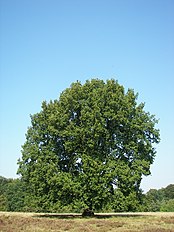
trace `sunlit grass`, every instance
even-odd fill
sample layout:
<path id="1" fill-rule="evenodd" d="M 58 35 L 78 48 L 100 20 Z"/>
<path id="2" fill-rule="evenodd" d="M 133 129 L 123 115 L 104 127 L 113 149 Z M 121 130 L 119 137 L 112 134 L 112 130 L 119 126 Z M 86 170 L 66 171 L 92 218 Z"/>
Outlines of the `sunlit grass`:
<path id="1" fill-rule="evenodd" d="M 124 232 L 128 231 L 131 232 L 135 231 L 140 232 L 174 232 L 174 214 L 160 214 L 160 213 L 149 215 L 142 216 L 138 216 L 134 217 L 133 215 L 129 216 L 119 216 L 107 218 L 73 218 L 65 219 L 44 217 L 40 217 L 40 214 L 16 213 L 6 213 L 0 212 L 0 232 L 50 232 L 66 232 L 64 231 L 73 232 L 108 232 L 106 231 L 113 232 L 117 231 L 120 232 Z"/>

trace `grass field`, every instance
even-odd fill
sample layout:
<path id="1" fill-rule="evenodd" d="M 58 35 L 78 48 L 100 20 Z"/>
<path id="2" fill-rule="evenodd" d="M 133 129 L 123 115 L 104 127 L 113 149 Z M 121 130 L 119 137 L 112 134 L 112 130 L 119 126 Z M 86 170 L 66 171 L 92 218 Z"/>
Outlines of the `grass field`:
<path id="1" fill-rule="evenodd" d="M 66 214 L 62 216 L 58 214 L 44 214 L 24 213 L 20 213 L 0 212 L 0 232 L 19 232 L 23 231 L 30 232 L 84 232 L 113 232 L 117 231 L 124 232 L 128 231 L 131 232 L 137 231 L 138 232 L 168 232 L 166 231 L 174 232 L 174 213 L 150 213 L 114 214 L 98 214 L 96 218 L 81 218 L 80 215 L 71 215 Z"/>

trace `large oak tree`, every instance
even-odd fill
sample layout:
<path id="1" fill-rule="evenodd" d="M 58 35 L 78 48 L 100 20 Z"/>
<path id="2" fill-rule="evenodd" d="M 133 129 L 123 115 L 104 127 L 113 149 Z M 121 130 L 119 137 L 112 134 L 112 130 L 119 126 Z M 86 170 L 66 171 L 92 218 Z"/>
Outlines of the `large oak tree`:
<path id="1" fill-rule="evenodd" d="M 54 211 L 58 210 L 62 207 L 69 207 L 76 210 L 86 207 L 99 210 L 109 207 L 118 211 L 127 210 L 136 210 L 141 201 L 140 197 L 141 193 L 140 186 L 143 174 L 146 176 L 150 174 L 150 165 L 153 163 L 156 151 L 153 145 L 159 142 L 159 132 L 155 127 L 157 121 L 154 116 L 144 110 L 144 103 L 138 104 L 137 99 L 138 95 L 131 89 L 126 90 L 118 82 L 112 79 L 105 82 L 102 80 L 94 79 L 82 85 L 79 81 L 73 84 L 62 92 L 58 100 L 42 103 L 42 111 L 31 116 L 31 125 L 28 129 L 26 136 L 26 141 L 22 149 L 22 158 L 18 161 L 19 166 L 18 173 L 22 175 L 22 180 L 28 185 L 28 190 L 32 197 L 33 204 L 37 204 L 38 209 L 48 211 Z"/>

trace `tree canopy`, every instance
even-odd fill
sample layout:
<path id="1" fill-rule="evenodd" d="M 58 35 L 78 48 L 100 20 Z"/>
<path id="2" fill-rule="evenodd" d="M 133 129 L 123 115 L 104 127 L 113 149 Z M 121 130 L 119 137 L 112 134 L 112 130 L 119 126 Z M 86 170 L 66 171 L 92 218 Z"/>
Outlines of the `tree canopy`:
<path id="1" fill-rule="evenodd" d="M 26 136 L 26 141 L 22 148 L 22 158 L 18 161 L 19 167 L 18 172 L 21 176 L 23 182 L 27 183 L 29 198 L 31 202 L 37 203 L 38 210 L 45 211 L 55 211 L 63 207 L 70 207 L 78 210 L 85 207 L 96 210 L 100 210 L 106 208 L 111 208 L 117 211 L 136 210 L 141 200 L 141 192 L 140 185 L 142 177 L 150 174 L 150 166 L 154 160 L 156 151 L 154 145 L 159 142 L 159 130 L 155 128 L 157 121 L 154 116 L 144 110 L 144 103 L 137 104 L 138 95 L 131 89 L 126 90 L 114 79 L 105 81 L 97 79 L 93 79 L 82 84 L 78 81 L 62 92 L 58 100 L 42 103 L 42 111 L 31 116 L 31 125 L 28 129 Z"/>

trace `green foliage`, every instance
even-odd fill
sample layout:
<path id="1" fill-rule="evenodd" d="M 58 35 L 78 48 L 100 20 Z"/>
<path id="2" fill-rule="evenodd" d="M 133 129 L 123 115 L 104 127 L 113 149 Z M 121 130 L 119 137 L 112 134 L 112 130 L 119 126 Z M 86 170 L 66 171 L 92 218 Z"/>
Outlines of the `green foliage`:
<path id="1" fill-rule="evenodd" d="M 0 211 L 22 211 L 24 206 L 24 200 L 26 193 L 25 189 L 24 184 L 20 179 L 9 179 L 2 177 L 0 177 Z"/>
<path id="2" fill-rule="evenodd" d="M 7 209 L 7 200 L 5 195 L 3 194 L 1 194 L 0 197 L 0 211 L 6 211 Z"/>
<path id="3" fill-rule="evenodd" d="M 168 199 L 170 200 L 164 201 L 162 202 L 160 207 L 160 211 L 165 212 L 174 212 L 174 198 L 172 199 Z"/>
<path id="4" fill-rule="evenodd" d="M 21 180 L 17 179 L 14 179 L 10 184 L 9 182 L 8 187 L 6 191 L 7 205 L 7 211 L 23 211 L 24 204 L 25 190 L 24 184 L 23 184 Z"/>
<path id="5" fill-rule="evenodd" d="M 135 211 L 141 202 L 140 185 L 142 177 L 150 174 L 150 166 L 153 162 L 155 157 L 155 149 L 153 145 L 159 142 L 159 131 L 154 127 L 157 122 L 154 116 L 144 111 L 144 103 L 137 104 L 137 95 L 130 88 L 126 93 L 123 86 L 119 85 L 117 81 L 113 80 L 109 80 L 106 82 L 96 79 L 87 82 L 83 85 L 79 82 L 74 83 L 61 94 L 59 100 L 42 103 L 42 111 L 31 116 L 31 125 L 28 130 L 26 136 L 26 141 L 22 148 L 22 159 L 18 161 L 19 166 L 18 173 L 22 178 L 22 182 L 28 185 L 26 201 L 29 209 L 30 207 L 36 211 L 54 211 L 60 208 L 66 208 L 77 211 L 84 207 L 88 207 L 95 210 L 101 210 L 108 207 L 108 202 L 113 205 L 113 209 L 117 211 Z"/>
<path id="6" fill-rule="evenodd" d="M 150 189 L 147 193 L 146 195 L 146 199 L 147 211 L 150 211 L 155 212 L 160 211 L 160 205 L 163 198 L 164 197 L 162 192 L 158 190 L 154 189 Z"/>
<path id="7" fill-rule="evenodd" d="M 155 212 L 156 211 L 160 211 L 173 212 L 174 208 L 173 206 L 174 194 L 174 185 L 172 184 L 171 184 L 166 187 L 167 188 L 162 188 L 158 190 L 155 189 L 151 189 L 146 193 L 145 198 L 145 210 L 147 211 L 151 211 Z"/>
<path id="8" fill-rule="evenodd" d="M 9 183 L 13 180 L 9 179 L 8 179 L 4 177 L 0 176 L 0 211 L 6 211 L 7 209 L 7 200 L 6 191 L 8 187 L 8 183 Z"/>
<path id="9" fill-rule="evenodd" d="M 166 200 L 173 199 L 174 199 L 174 184 L 172 184 L 168 185 L 166 188 L 162 188 L 161 190 L 163 193 L 164 197 Z"/>

